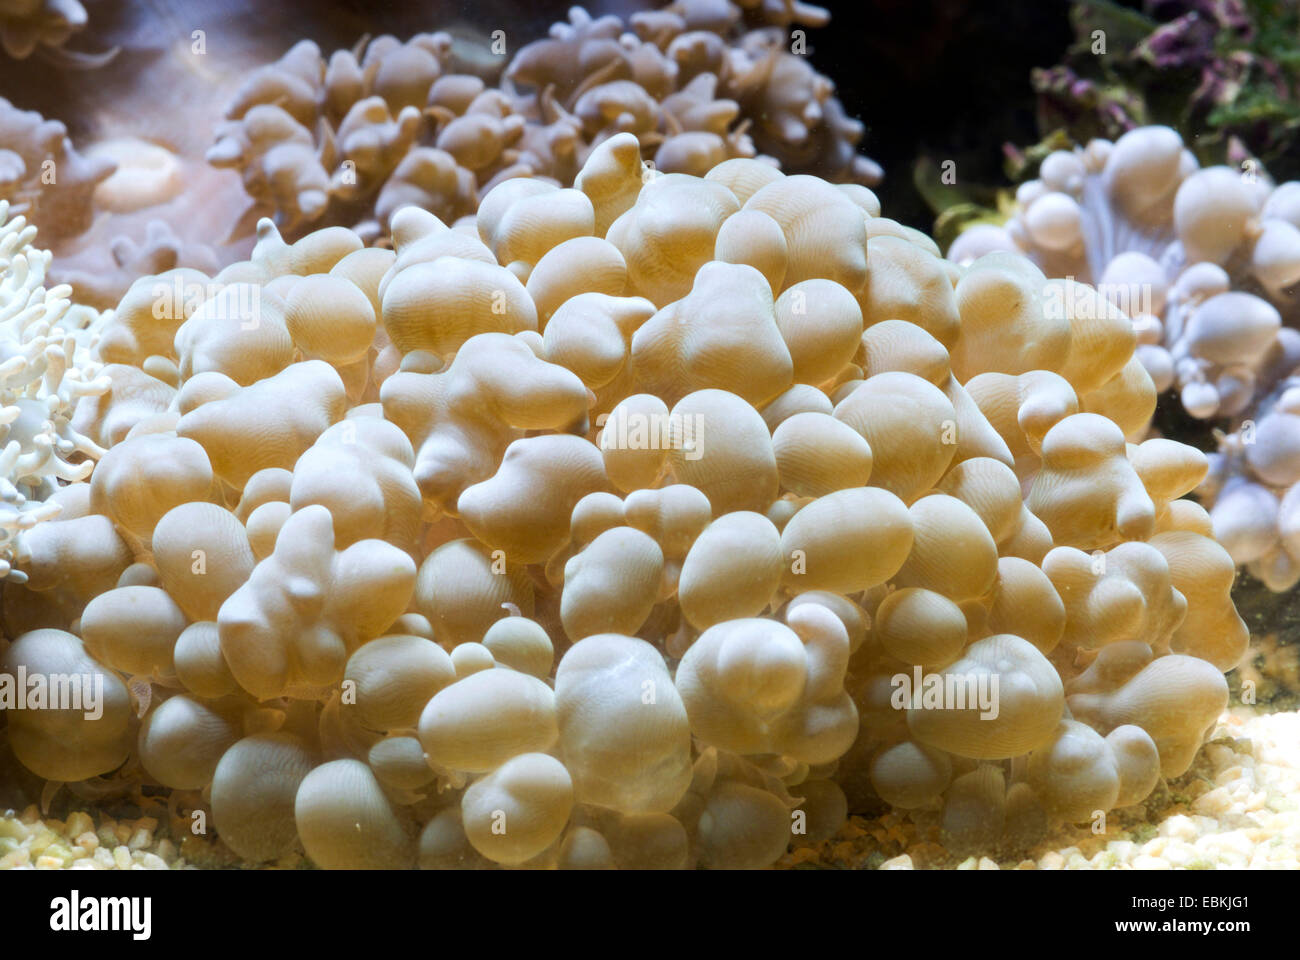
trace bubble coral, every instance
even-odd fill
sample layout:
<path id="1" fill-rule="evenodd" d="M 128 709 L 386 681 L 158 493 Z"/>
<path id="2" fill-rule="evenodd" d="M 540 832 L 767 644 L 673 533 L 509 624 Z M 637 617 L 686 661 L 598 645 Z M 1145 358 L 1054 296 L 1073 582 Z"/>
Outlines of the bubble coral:
<path id="1" fill-rule="evenodd" d="M 1031 837 L 1051 823 L 1142 800 L 1158 778 L 1183 771 L 1228 696 L 1223 674 L 1240 655 L 1244 630 L 1226 591 L 1232 564 L 1185 493 L 1199 480 L 1205 459 L 1171 440 L 1132 443 L 1106 411 L 1142 408 L 1152 393 L 1128 338 L 1105 342 L 1116 318 L 1082 309 L 1054 315 L 1035 291 L 1037 267 L 1004 253 L 946 268 L 927 239 L 882 222 L 871 195 L 751 160 L 727 160 L 699 178 L 607 163 L 633 136 L 611 138 L 572 188 L 505 180 L 486 196 L 475 221 L 453 227 L 409 207 L 392 216 L 394 250 L 364 249 L 353 232 L 327 227 L 290 244 L 265 220 L 252 256 L 202 285 L 197 301 L 146 310 L 141 288 L 127 293 L 104 336 L 114 391 L 82 399 L 77 421 L 112 445 L 90 482 L 74 480 L 57 493 L 68 514 L 33 531 L 21 563 L 30 580 L 5 591 L 6 615 L 31 630 L 4 653 L 7 668 L 79 657 L 138 697 L 140 767 L 125 772 L 202 807 L 231 850 L 257 863 L 301 847 L 319 867 L 758 868 L 837 829 L 855 806 L 872 800 L 937 812 L 956 843 Z M 87 763 L 33 771 L 62 779 L 107 773 L 133 752 L 125 703 L 113 721 L 59 729 Z M 565 245 L 588 240 L 629 267 L 543 297 L 531 281 Z M 737 216 L 760 227 L 755 244 L 720 242 Z M 706 198 L 707 208 L 663 203 L 668 195 Z"/>
<path id="2" fill-rule="evenodd" d="M 253 72 L 231 102 L 207 159 L 214 165 L 238 169 L 257 213 L 274 215 L 286 233 L 299 234 L 313 225 L 343 223 L 372 238 L 386 231 L 391 214 L 410 203 L 432 211 L 447 223 L 474 213 L 481 199 L 506 178 L 533 178 L 519 188 L 536 192 L 547 182 L 570 186 L 602 143 L 621 132 L 635 136 L 637 146 L 615 163 L 651 161 L 659 171 L 702 175 L 726 158 L 764 156 L 792 173 L 814 172 L 829 179 L 869 185 L 880 181 L 880 167 L 855 152 L 864 127 L 844 113 L 830 80 L 810 67 L 801 30 L 792 44 L 786 32 L 792 26 L 823 26 L 830 17 L 824 9 L 801 4 L 736 4 L 680 0 L 661 9 L 633 14 L 626 23 L 615 15 L 594 17 L 578 6 L 543 39 L 525 44 L 506 63 L 504 40 L 494 41 L 487 79 L 462 72 L 448 32 L 420 34 L 403 43 L 388 35 L 325 56 L 312 41 L 301 41 L 275 62 Z M 599 180 L 601 172 L 592 166 L 588 179 Z"/>

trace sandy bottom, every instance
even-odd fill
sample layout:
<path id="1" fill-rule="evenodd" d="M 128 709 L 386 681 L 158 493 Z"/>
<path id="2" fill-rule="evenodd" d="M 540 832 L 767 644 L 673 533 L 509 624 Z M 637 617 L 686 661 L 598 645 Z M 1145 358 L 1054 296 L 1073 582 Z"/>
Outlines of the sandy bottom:
<path id="1" fill-rule="evenodd" d="M 819 846 L 800 848 L 782 857 L 777 869 L 1127 869 L 1300 868 L 1300 712 L 1260 713 L 1249 707 L 1235 707 L 1227 711 L 1191 769 L 1181 777 L 1160 786 L 1144 805 L 1112 813 L 1105 833 L 1096 836 L 1088 826 L 1061 828 L 1030 850 L 1007 856 L 956 856 L 942 845 L 936 815 L 892 813 L 873 819 L 854 816 L 832 838 Z M 244 866 L 221 842 L 189 834 L 178 842 L 168 824 L 154 817 L 118 820 L 99 812 L 75 812 L 63 820 L 43 818 L 33 804 L 21 811 L 0 811 L 0 869 L 184 869 Z M 300 854 L 270 866 L 284 869 L 310 866 Z"/>

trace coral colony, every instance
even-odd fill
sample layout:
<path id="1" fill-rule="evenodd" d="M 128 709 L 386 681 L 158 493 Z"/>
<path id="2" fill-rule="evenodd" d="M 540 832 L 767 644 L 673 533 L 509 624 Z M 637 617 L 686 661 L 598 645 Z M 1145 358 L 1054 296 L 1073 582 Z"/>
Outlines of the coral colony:
<path id="1" fill-rule="evenodd" d="M 0 679 L 8 749 L 46 793 L 130 797 L 206 827 L 247 865 L 276 863 L 300 850 L 318 868 L 762 868 L 832 836 L 867 805 L 938 818 L 952 849 L 1026 850 L 1058 828 L 1133 807 L 1191 768 L 1230 701 L 1226 675 L 1246 657 L 1250 636 L 1229 595 L 1239 563 L 1282 590 L 1300 580 L 1300 345 L 1290 327 L 1300 266 L 1300 191 L 1194 161 L 1173 129 L 1151 126 L 1048 157 L 1008 226 L 968 231 L 945 257 L 929 236 L 886 217 L 870 186 L 879 178 L 827 80 L 787 48 L 789 28 L 824 24 L 825 11 L 795 3 L 681 0 L 622 20 L 574 11 L 544 39 L 518 49 L 495 81 L 459 71 L 449 36 L 384 37 L 327 56 L 306 40 L 246 79 L 215 136 L 210 163 L 238 170 L 259 219 L 250 255 L 211 269 L 177 262 L 126 280 L 106 311 L 71 303 L 68 285 L 49 286 L 33 220 L 59 230 L 61 195 L 27 188 L 36 163 L 21 159 L 0 214 L 0 573 L 4 573 Z M 1175 387 L 1189 415 L 1237 424 L 1213 456 L 1150 430 L 1158 392 Z M 106 850 L 77 813 L 44 865 L 132 866 L 139 847 Z M 137 197 L 112 162 L 87 163 L 58 190 Z M 79 167 L 62 127 L 1 106 L 0 134 L 24 125 Z M 75 5 L 46 4 L 32 42 L 56 45 L 84 21 Z M 33 682 L 60 697 L 32 710 Z M 89 916 L 72 895 L 65 922 Z"/>
<path id="2" fill-rule="evenodd" d="M 1300 408 L 1292 388 L 1300 359 L 1300 303 L 1294 290 L 1300 282 L 1300 182 L 1274 185 L 1258 166 L 1200 168 L 1175 131 L 1165 127 L 1141 127 L 1115 141 L 1093 140 L 1084 147 L 1051 153 L 1042 162 L 1039 178 L 1020 185 L 1015 213 L 1005 227 L 978 225 L 959 236 L 948 257 L 962 263 L 990 250 L 1013 250 L 1027 254 L 1049 274 L 1088 282 L 1131 318 L 1139 341 L 1136 353 L 1158 390 L 1173 389 L 1189 417 L 1222 422 L 1227 427 L 1198 496 L 1211 512 L 1214 534 L 1235 559 L 1275 591 L 1284 591 L 1300 582 L 1299 492 L 1291 493 L 1300 477 L 1300 461 L 1287 418 Z"/>

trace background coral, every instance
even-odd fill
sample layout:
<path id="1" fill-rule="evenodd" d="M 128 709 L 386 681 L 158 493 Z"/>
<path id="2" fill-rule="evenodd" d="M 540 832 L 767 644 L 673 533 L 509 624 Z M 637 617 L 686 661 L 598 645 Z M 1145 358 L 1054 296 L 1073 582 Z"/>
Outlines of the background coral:
<path id="1" fill-rule="evenodd" d="M 505 39 L 494 37 L 483 77 L 475 75 L 448 33 L 421 34 L 403 43 L 388 35 L 325 59 L 316 45 L 305 41 L 250 78 L 231 104 L 208 159 L 218 166 L 237 168 L 255 202 L 250 218 L 273 213 L 288 234 L 325 221 L 358 226 L 364 235 L 376 235 L 398 204 L 416 202 L 450 222 L 472 211 L 496 182 L 511 176 L 541 176 L 569 186 L 593 149 L 616 132 L 636 133 L 643 157 L 665 172 L 703 173 L 724 159 L 768 154 L 789 172 L 816 172 L 830 179 L 873 184 L 881 178 L 878 166 L 854 152 L 864 127 L 844 114 L 829 79 L 808 66 L 805 26 L 824 26 L 827 12 L 810 6 L 741 8 L 684 1 L 623 19 L 572 9 L 567 22 L 553 25 L 550 38 L 525 45 L 504 65 Z"/>
<path id="2" fill-rule="evenodd" d="M 106 158 L 83 155 L 73 147 L 65 126 L 57 120 L 47 120 L 34 111 L 22 111 L 0 97 L 0 197 L 8 201 L 15 215 L 23 215 L 50 242 L 62 241 L 84 232 L 91 224 L 94 214 L 92 196 L 99 185 L 113 174 L 116 165 Z"/>
<path id="3" fill-rule="evenodd" d="M 1197 491 L 1211 512 L 1217 536 L 1236 559 L 1274 591 L 1289 589 L 1300 577 L 1291 542 L 1288 492 L 1300 476 L 1290 465 L 1299 422 L 1287 418 L 1295 397 L 1287 392 L 1300 359 L 1300 296 L 1300 223 L 1293 206 L 1300 185 L 1290 182 L 1277 186 L 1252 162 L 1239 171 L 1223 166 L 1200 168 L 1173 129 L 1141 126 L 1114 142 L 1096 139 L 1084 147 L 1050 153 L 1042 162 L 1039 178 L 1021 184 L 1007 226 L 976 225 L 956 239 L 948 255 L 962 261 L 989 249 L 1021 249 L 1043 265 L 1047 274 L 1095 282 L 1114 307 L 1129 316 L 1139 343 L 1137 353 L 1159 390 L 1176 389 L 1183 416 L 1223 425 L 1207 482 Z M 1168 414 L 1157 426 L 1181 430 Z"/>

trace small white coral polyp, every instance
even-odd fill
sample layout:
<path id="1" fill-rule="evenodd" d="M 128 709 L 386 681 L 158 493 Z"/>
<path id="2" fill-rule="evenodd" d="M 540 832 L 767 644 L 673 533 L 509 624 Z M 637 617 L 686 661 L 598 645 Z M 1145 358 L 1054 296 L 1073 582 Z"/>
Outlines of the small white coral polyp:
<path id="1" fill-rule="evenodd" d="M 822 842 L 863 802 L 941 811 L 953 844 L 1033 840 L 1033 828 L 1141 801 L 1160 777 L 1183 773 L 1228 696 L 1223 674 L 1244 654 L 1245 630 L 1226 592 L 1233 565 L 1186 494 L 1205 474 L 1204 456 L 1174 441 L 1126 442 L 1144 428 L 1156 395 L 1122 318 L 1081 294 L 1059 315 L 1044 307 L 1045 278 L 1029 260 L 1002 252 L 961 268 L 941 260 L 931 240 L 882 217 L 871 192 L 732 158 L 696 177 L 614 162 L 639 148 L 631 132 L 601 143 L 571 188 L 511 179 L 488 194 L 476 218 L 451 226 L 415 206 L 393 214 L 394 250 L 366 248 L 352 231 L 330 227 L 287 245 L 267 219 L 252 258 L 210 278 L 186 270 L 141 282 L 123 299 L 103 340 L 113 393 L 81 402 L 76 423 L 112 447 L 92 478 L 59 491 L 71 515 L 46 524 L 28 548 L 29 583 L 5 591 L 5 620 L 24 632 L 0 666 L 37 668 L 58 656 L 131 681 L 144 722 L 113 712 L 111 729 L 28 715 L 15 754 L 34 771 L 49 770 L 29 748 L 54 736 L 95 738 L 66 777 L 107 775 L 131 752 L 182 809 L 210 803 L 214 829 L 242 857 L 265 862 L 301 846 L 320 867 L 765 868 L 793 845 Z"/>
<path id="2" fill-rule="evenodd" d="M 66 285 L 46 290 L 44 283 L 52 255 L 33 246 L 37 231 L 21 216 L 10 217 L 8 201 L 0 201 L 0 336 L 0 578 L 23 582 L 25 575 L 12 569 L 18 534 L 59 513 L 59 507 L 47 499 L 60 488 L 60 482 L 85 481 L 104 449 L 70 425 L 74 409 L 81 398 L 103 395 L 109 388 L 109 380 L 101 374 L 102 364 L 90 358 L 93 340 L 108 317 L 70 302 Z"/>
<path id="3" fill-rule="evenodd" d="M 1098 139 L 1072 151 L 1056 151 L 1043 160 L 1039 177 L 1018 188 L 1016 213 L 1004 228 L 981 224 L 958 237 L 948 256 L 959 263 L 992 249 L 1018 250 L 1032 257 L 1050 277 L 1073 277 L 1093 284 L 1131 319 L 1139 357 L 1159 391 L 1176 387 L 1183 410 L 1192 417 L 1228 425 L 1205 484 L 1196 492 L 1211 511 L 1214 533 L 1235 559 L 1276 592 L 1300 583 L 1299 492 L 1300 467 L 1293 451 L 1300 439 L 1300 420 L 1293 417 L 1295 374 L 1300 362 L 1300 181 L 1275 185 L 1253 160 L 1238 171 L 1224 166 L 1200 168 L 1175 131 L 1165 127 L 1141 127 L 1112 142 Z"/>

